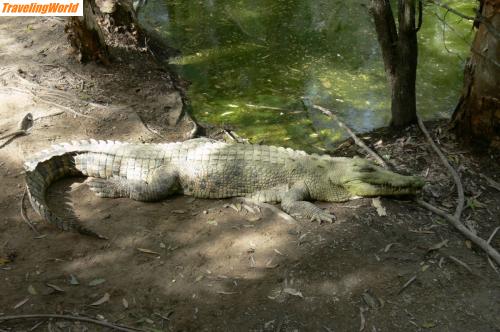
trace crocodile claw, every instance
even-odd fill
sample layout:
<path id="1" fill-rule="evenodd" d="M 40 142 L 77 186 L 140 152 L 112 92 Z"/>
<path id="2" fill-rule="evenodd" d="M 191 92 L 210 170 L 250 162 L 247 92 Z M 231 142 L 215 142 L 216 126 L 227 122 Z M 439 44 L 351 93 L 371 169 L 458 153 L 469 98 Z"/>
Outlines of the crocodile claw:
<path id="1" fill-rule="evenodd" d="M 315 212 L 313 216 L 310 219 L 311 222 L 317 221 L 320 223 L 322 223 L 324 221 L 326 221 L 330 223 L 333 223 L 336 219 L 335 215 L 326 210 L 320 210 L 322 211 Z"/>

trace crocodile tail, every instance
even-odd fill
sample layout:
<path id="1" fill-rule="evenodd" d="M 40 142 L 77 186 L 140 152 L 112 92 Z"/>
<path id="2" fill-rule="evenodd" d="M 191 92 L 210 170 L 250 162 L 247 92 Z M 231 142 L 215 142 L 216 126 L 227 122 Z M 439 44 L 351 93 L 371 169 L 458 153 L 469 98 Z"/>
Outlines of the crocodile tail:
<path id="1" fill-rule="evenodd" d="M 63 218 L 55 214 L 49 207 L 46 200 L 46 190 L 53 182 L 67 176 L 81 176 L 82 172 L 75 165 L 75 155 L 90 152 L 97 150 L 96 146 L 107 144 L 113 144 L 114 142 L 81 141 L 70 144 L 61 144 L 52 146 L 49 150 L 45 150 L 38 154 L 28 161 L 25 162 L 27 191 L 33 208 L 40 216 L 63 231 L 76 231 L 82 234 L 94 236 L 100 238 L 105 238 L 82 225 L 74 218 Z"/>

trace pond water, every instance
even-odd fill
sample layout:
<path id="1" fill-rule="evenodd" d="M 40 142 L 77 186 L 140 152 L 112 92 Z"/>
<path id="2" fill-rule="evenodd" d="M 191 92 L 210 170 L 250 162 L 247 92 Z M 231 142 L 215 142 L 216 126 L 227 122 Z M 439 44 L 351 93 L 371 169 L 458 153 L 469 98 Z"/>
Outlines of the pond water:
<path id="1" fill-rule="evenodd" d="M 306 113 L 300 99 L 307 96 L 315 103 L 331 109 L 347 124 L 360 133 L 387 125 L 390 119 L 390 106 L 389 91 L 379 48 L 368 8 L 369 1 L 299 0 L 149 0 L 140 12 L 140 23 L 160 34 L 169 45 L 180 50 L 182 55 L 170 60 L 183 78 L 191 82 L 188 92 L 193 114 L 199 122 L 230 126 L 240 135 L 257 142 L 287 146 L 309 150 L 322 150 L 345 136 L 343 131 L 322 115 Z M 419 35 L 419 63 L 417 85 L 418 112 L 426 119 L 448 117 L 457 101 L 462 84 L 463 68 L 473 34 L 471 23 L 432 5 L 425 5 L 422 25 Z M 451 6 L 472 15 L 474 1 L 448 1 Z"/>

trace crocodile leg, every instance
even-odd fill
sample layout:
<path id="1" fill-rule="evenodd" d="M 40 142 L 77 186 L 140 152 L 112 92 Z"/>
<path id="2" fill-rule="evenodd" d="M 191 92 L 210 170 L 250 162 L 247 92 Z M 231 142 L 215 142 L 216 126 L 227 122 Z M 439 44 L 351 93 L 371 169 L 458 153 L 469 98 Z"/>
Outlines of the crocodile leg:
<path id="1" fill-rule="evenodd" d="M 283 194 L 287 192 L 289 188 L 288 187 L 287 185 L 283 185 L 275 187 L 269 189 L 265 189 L 257 191 L 247 196 L 251 199 L 258 202 L 269 203 L 281 202 L 282 200 Z"/>
<path id="2" fill-rule="evenodd" d="M 108 179 L 95 178 L 91 177 L 85 182 L 90 188 L 97 196 L 102 197 L 109 198 L 130 197 L 130 181 L 125 178 L 117 177 L 112 177 Z"/>
<path id="3" fill-rule="evenodd" d="M 92 178 L 87 182 L 91 190 L 95 192 L 100 197 L 108 197 L 112 198 L 123 197 L 129 197 L 132 199 L 140 201 L 156 201 L 167 197 L 177 192 L 180 188 L 178 180 L 177 172 L 166 166 L 162 166 L 154 170 L 152 170 L 146 181 L 117 177 L 113 177 L 108 179 Z"/>
<path id="4" fill-rule="evenodd" d="M 281 205 L 282 209 L 287 213 L 293 216 L 303 217 L 312 221 L 318 221 L 320 222 L 325 221 L 332 222 L 335 218 L 335 216 L 311 203 L 304 200 L 310 199 L 309 191 L 305 183 L 301 182 L 296 184 L 282 195 Z"/>

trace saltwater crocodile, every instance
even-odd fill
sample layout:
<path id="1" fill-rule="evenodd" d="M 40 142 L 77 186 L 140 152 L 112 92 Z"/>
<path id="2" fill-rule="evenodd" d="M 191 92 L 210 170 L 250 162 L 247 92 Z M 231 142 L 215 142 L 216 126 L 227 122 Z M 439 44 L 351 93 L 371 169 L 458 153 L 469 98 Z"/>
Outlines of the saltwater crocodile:
<path id="1" fill-rule="evenodd" d="M 83 233 L 97 235 L 72 219 L 62 218 L 53 213 L 46 203 L 45 192 L 49 185 L 56 180 L 66 176 L 88 176 L 87 184 L 100 197 L 129 197 L 135 200 L 144 201 L 160 200 L 172 194 L 183 194 L 201 198 L 249 197 L 260 202 L 280 202 L 283 210 L 288 213 L 319 221 L 332 221 L 333 216 L 307 200 L 339 202 L 358 196 L 391 196 L 416 194 L 424 184 L 421 178 L 413 176 L 404 176 L 385 170 L 364 159 L 323 156 L 272 146 L 244 144 L 232 144 L 201 138 L 176 143 L 156 144 L 138 144 L 107 141 L 85 140 L 56 145 L 34 156 L 25 163 L 27 190 L 33 207 L 42 217 L 62 230 L 75 230 Z"/>

